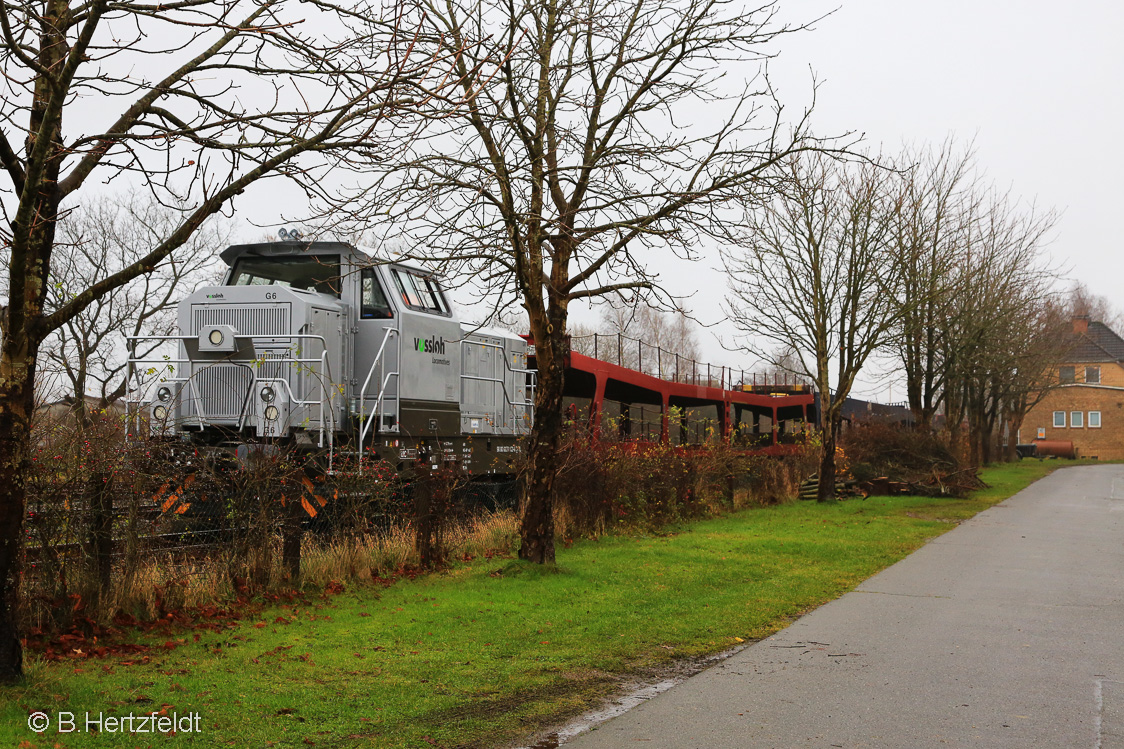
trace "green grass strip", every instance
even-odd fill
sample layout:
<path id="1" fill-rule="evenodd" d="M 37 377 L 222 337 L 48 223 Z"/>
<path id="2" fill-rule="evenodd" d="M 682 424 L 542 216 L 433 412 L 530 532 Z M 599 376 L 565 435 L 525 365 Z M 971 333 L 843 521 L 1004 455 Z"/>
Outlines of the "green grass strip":
<path id="1" fill-rule="evenodd" d="M 560 550 L 558 568 L 540 568 L 501 560 L 481 561 L 383 589 L 357 588 L 309 607 L 281 606 L 223 632 L 175 633 L 184 644 L 152 656 L 146 665 L 126 656 L 59 663 L 31 661 L 25 684 L 0 690 L 0 747 L 365 747 L 496 746 L 578 711 L 619 686 L 619 678 L 680 657 L 711 653 L 776 632 L 803 613 L 842 594 L 964 519 L 1007 497 L 1062 464 L 1026 461 L 983 471 L 990 488 L 970 499 L 874 498 L 821 505 L 807 501 L 747 511 L 678 528 L 656 537 L 607 537 Z M 159 711 L 201 714 L 199 734 L 84 733 L 86 715 L 121 716 Z M 45 710 L 52 716 L 52 726 L 40 736 L 26 727 L 30 710 Z M 75 713 L 78 732 L 57 734 L 58 711 Z"/>

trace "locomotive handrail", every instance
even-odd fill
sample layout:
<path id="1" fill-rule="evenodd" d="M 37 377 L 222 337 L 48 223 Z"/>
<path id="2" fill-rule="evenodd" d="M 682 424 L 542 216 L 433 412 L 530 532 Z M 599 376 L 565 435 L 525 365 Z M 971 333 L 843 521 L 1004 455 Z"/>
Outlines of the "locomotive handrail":
<path id="1" fill-rule="evenodd" d="M 505 402 L 512 407 L 511 425 L 513 432 L 519 426 L 515 412 L 515 408 L 520 406 L 529 409 L 533 420 L 534 398 L 526 399 L 519 404 L 511 400 L 506 388 L 506 381 L 500 377 L 489 378 L 472 375 L 468 375 L 461 373 L 461 379 L 498 383 L 503 391 Z M 506 351 L 501 345 L 482 341 L 463 341 L 471 345 L 492 348 L 505 354 L 502 358 L 504 363 L 504 369 L 513 374 L 520 374 L 536 376 L 537 371 L 529 369 L 514 369 L 507 360 Z M 494 360 L 500 357 L 493 357 L 493 373 L 495 370 Z M 529 386 L 532 392 L 534 388 L 533 384 Z M 507 426 L 506 415 L 504 425 Z"/>
<path id="2" fill-rule="evenodd" d="M 322 393 L 320 399 L 297 399 L 287 379 L 281 379 L 285 384 L 291 404 L 299 406 L 319 405 L 320 438 L 318 446 L 323 447 L 325 430 L 324 407 L 325 400 L 331 401 L 331 396 L 323 379 L 326 374 L 331 383 L 330 364 L 327 359 L 327 342 L 324 336 L 313 334 L 271 334 L 267 336 L 235 335 L 235 340 L 254 340 L 260 338 L 274 340 L 316 340 L 322 344 L 322 354 L 317 358 L 299 356 L 278 360 L 294 364 L 321 364 L 320 376 Z M 186 364 L 192 369 L 199 361 L 188 358 L 171 359 L 147 355 L 137 358 L 134 348 L 127 361 L 129 371 L 127 376 L 131 379 L 135 373 L 134 365 L 143 363 Z M 201 429 L 205 424 L 207 418 L 202 399 L 196 388 L 194 377 L 169 378 L 174 382 L 187 382 L 193 393 L 193 409 Z M 130 345 L 139 340 L 183 342 L 198 336 L 186 335 L 149 335 L 125 336 Z M 243 401 L 239 414 L 239 427 L 243 426 L 246 414 L 248 399 Z M 260 378 L 251 366 L 250 393 Z M 225 359 L 205 363 L 212 365 L 222 363 L 240 365 L 240 361 Z M 335 415 L 330 407 L 332 432 L 336 428 Z M 134 402 L 139 405 L 145 402 L 138 397 Z M 251 361 L 264 361 L 264 357 L 256 357 Z M 329 436 L 329 447 L 335 441 Z M 136 425 L 139 429 L 139 410 Z"/>
<path id="3" fill-rule="evenodd" d="M 366 418 L 365 407 L 365 396 L 371 380 L 377 367 L 381 364 L 387 343 L 392 335 L 398 335 L 399 331 L 395 328 L 388 327 L 365 380 L 358 394 L 360 409 L 360 424 L 359 451 L 362 455 L 362 447 L 368 431 L 371 420 Z M 387 374 L 381 386 L 371 415 L 377 424 L 380 416 L 379 408 L 391 376 L 397 376 L 399 372 L 395 371 Z"/>
<path id="4" fill-rule="evenodd" d="M 511 399 L 507 391 L 506 384 L 503 379 L 495 379 L 471 375 L 463 375 L 462 373 L 461 378 L 477 381 L 488 382 L 495 384 L 499 384 L 503 392 L 505 402 L 512 407 L 512 419 L 511 424 L 513 431 L 517 428 L 517 418 L 515 412 L 515 407 L 533 408 L 533 400 L 525 400 L 517 403 Z M 511 373 L 532 373 L 532 370 L 517 370 L 511 369 Z M 503 426 L 507 425 L 506 418 Z"/>
<path id="5" fill-rule="evenodd" d="M 126 384 L 134 378 L 133 365 L 137 363 L 150 362 L 159 362 L 166 365 L 186 363 L 191 363 L 188 359 L 161 359 L 135 358 L 130 356 L 127 361 Z M 133 418 L 133 427 L 139 431 L 140 423 L 140 407 L 146 402 L 140 397 L 131 397 L 130 392 L 136 393 L 140 390 L 131 391 L 127 389 L 124 400 L 126 405 L 126 416 L 129 417 L 128 406 L 138 406 Z M 189 378 L 179 377 L 169 377 L 161 380 L 163 382 L 186 383 L 194 390 L 194 385 Z M 130 435 L 127 429 L 124 437 L 128 443 Z M 199 417 L 200 428 L 204 427 L 201 416 Z"/>
<path id="6" fill-rule="evenodd" d="M 331 416 L 331 429 L 327 430 L 328 436 L 328 470 L 329 474 L 333 473 L 334 443 L 334 435 L 336 426 L 334 409 L 331 402 L 333 397 L 328 390 L 328 384 L 332 383 L 330 368 L 330 363 L 327 358 L 326 342 L 321 355 L 321 378 L 327 377 L 327 385 L 322 378 L 321 385 L 322 397 L 320 403 L 320 436 L 319 447 L 324 448 L 325 423 L 324 414 L 326 400 L 328 404 L 328 412 Z"/>
<path id="7" fill-rule="evenodd" d="M 391 378 L 399 376 L 399 372 L 388 372 L 383 381 L 373 409 L 372 415 L 376 420 L 381 414 L 380 409 L 386 390 Z M 359 447 L 361 451 L 362 445 L 363 433 L 361 433 L 361 438 Z"/>
<path id="8" fill-rule="evenodd" d="M 139 357 L 135 355 L 135 349 L 131 349 L 131 353 L 127 359 L 126 383 L 132 381 L 135 375 L 135 364 L 142 363 L 159 363 L 167 366 L 193 363 L 192 359 L 173 359 L 161 356 L 147 355 Z M 203 430 L 205 415 L 202 408 L 202 400 L 191 377 L 169 377 L 162 380 L 164 382 L 175 382 L 186 383 L 191 390 L 194 397 L 193 402 L 199 404 L 196 415 L 199 427 Z M 131 398 L 127 390 L 125 398 L 126 406 L 133 405 L 138 406 L 133 419 L 133 426 L 139 433 L 140 423 L 140 407 L 146 402 L 140 397 Z M 125 336 L 129 344 L 138 340 L 180 340 L 180 336 Z M 128 443 L 129 433 L 127 429 L 124 437 Z"/>

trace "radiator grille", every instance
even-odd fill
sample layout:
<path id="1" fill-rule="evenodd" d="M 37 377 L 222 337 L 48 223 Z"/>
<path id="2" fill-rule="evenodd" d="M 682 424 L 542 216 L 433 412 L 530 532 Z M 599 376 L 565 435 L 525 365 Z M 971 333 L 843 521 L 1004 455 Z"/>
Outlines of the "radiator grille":
<path id="1" fill-rule="evenodd" d="M 287 303 L 272 304 L 216 304 L 196 305 L 192 307 L 191 334 L 196 336 L 202 327 L 210 325 L 231 325 L 242 335 L 265 338 L 274 337 L 283 338 L 291 333 L 291 306 Z M 194 379 L 201 402 L 203 416 L 209 419 L 234 420 L 239 418 L 254 375 L 249 367 L 222 363 L 213 363 L 197 369 Z M 282 342 L 286 353 L 257 349 L 258 362 L 251 363 L 259 379 L 286 378 L 291 364 L 281 358 L 290 358 L 287 340 Z"/>
<path id="2" fill-rule="evenodd" d="M 289 379 L 288 375 L 293 364 L 290 352 L 276 353 L 263 351 L 259 353 L 259 359 L 254 365 L 257 369 L 258 379 Z"/>
<path id="3" fill-rule="evenodd" d="M 196 335 L 203 326 L 224 324 L 233 326 L 237 330 L 239 335 L 262 336 L 285 336 L 290 334 L 290 305 L 286 303 L 263 305 L 235 305 L 229 304 L 193 306 L 191 335 Z"/>
<path id="4" fill-rule="evenodd" d="M 240 416 L 252 378 L 252 373 L 247 367 L 225 364 L 213 364 L 201 369 L 195 374 L 196 386 L 202 401 L 202 411 L 206 418 L 236 419 Z"/>

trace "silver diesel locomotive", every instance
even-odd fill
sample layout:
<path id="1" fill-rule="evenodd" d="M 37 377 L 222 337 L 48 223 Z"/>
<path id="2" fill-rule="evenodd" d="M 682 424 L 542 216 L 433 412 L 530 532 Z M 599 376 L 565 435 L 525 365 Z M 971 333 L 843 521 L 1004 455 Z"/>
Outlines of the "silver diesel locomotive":
<path id="1" fill-rule="evenodd" d="M 535 372 L 529 369 L 527 341 L 506 331 L 480 328 L 459 321 L 434 275 L 403 264 L 380 264 L 348 243 L 280 241 L 230 246 L 220 254 L 229 267 L 223 286 L 198 289 L 178 305 L 178 335 L 133 338 L 129 340 L 132 430 L 194 443 L 246 450 L 257 444 L 288 444 L 326 450 L 330 459 L 342 453 L 374 455 L 400 465 L 420 459 L 435 463 L 453 459 L 472 474 L 508 472 L 519 449 L 518 438 L 530 432 Z"/>

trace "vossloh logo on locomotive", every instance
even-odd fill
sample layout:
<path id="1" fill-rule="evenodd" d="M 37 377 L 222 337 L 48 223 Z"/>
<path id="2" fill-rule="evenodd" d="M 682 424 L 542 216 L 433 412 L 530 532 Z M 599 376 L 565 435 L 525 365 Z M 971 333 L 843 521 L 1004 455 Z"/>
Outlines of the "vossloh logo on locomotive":
<path id="1" fill-rule="evenodd" d="M 445 343 L 444 338 L 432 337 L 427 339 L 414 338 L 414 347 L 416 351 L 428 354 L 445 355 Z"/>

